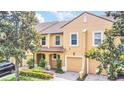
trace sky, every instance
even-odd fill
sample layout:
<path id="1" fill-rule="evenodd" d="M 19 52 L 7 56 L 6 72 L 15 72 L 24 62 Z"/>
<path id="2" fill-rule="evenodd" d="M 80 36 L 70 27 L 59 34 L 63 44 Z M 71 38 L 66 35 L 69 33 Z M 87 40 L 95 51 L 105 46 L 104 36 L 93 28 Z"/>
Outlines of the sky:
<path id="1" fill-rule="evenodd" d="M 63 21 L 70 20 L 74 18 L 84 12 L 82 11 L 37 11 L 36 13 L 36 17 L 37 17 L 40 23 L 54 21 Z M 101 15 L 105 15 L 104 11 L 90 11 L 91 13 L 101 16 Z"/>

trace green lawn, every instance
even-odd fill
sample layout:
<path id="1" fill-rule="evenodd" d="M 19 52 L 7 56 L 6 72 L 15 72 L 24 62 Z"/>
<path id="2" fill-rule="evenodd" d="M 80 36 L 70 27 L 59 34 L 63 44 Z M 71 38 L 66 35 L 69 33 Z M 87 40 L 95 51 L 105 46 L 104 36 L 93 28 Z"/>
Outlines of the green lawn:
<path id="1" fill-rule="evenodd" d="M 32 77 L 20 76 L 20 81 L 45 81 L 43 79 L 33 78 Z M 16 81 L 16 78 L 14 74 L 10 74 L 12 75 L 3 76 L 5 77 L 0 78 L 0 81 Z"/>

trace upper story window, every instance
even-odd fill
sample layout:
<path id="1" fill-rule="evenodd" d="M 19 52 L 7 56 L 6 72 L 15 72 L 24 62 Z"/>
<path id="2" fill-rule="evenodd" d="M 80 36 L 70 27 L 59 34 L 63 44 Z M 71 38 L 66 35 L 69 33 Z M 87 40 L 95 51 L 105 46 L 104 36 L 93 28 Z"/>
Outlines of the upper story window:
<path id="1" fill-rule="evenodd" d="M 44 37 L 46 36 L 42 37 L 42 45 L 46 45 L 46 37 Z"/>
<path id="2" fill-rule="evenodd" d="M 72 46 L 76 46 L 78 42 L 77 41 L 77 33 L 72 33 L 70 39 L 71 39 L 70 42 Z"/>
<path id="3" fill-rule="evenodd" d="M 55 44 L 58 45 L 60 45 L 60 36 L 56 36 L 55 40 Z"/>
<path id="4" fill-rule="evenodd" d="M 97 46 L 101 44 L 103 39 L 103 35 L 102 32 L 93 32 L 93 46 Z"/>

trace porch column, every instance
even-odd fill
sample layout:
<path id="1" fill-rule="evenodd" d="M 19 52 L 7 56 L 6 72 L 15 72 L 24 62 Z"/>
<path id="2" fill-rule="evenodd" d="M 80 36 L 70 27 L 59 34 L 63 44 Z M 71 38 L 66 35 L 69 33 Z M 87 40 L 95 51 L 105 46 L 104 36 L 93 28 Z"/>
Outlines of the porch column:
<path id="1" fill-rule="evenodd" d="M 50 54 L 45 54 L 45 59 L 47 63 L 46 67 L 49 71 L 51 69 L 50 62 Z"/>

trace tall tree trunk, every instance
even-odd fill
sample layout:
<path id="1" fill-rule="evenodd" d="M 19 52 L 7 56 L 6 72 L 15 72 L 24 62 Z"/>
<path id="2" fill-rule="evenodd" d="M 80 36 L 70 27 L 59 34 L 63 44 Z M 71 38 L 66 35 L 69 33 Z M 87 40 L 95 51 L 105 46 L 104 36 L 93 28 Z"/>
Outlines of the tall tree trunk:
<path id="1" fill-rule="evenodd" d="M 16 78 L 16 81 L 19 81 L 19 61 L 16 57 L 16 64 L 15 68 L 16 72 L 15 74 Z"/>
<path id="2" fill-rule="evenodd" d="M 33 53 L 33 67 L 34 69 L 35 57 L 35 53 Z"/>

